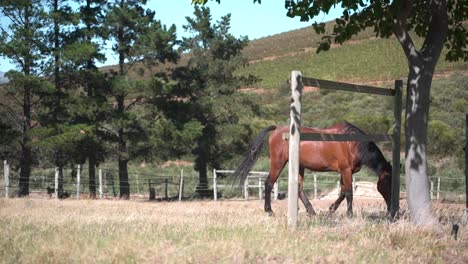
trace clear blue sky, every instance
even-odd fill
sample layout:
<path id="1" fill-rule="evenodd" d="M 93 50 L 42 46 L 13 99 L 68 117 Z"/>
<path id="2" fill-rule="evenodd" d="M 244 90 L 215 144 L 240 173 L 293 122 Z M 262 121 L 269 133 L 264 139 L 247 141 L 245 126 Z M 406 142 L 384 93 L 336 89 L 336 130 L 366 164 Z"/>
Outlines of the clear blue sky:
<path id="1" fill-rule="evenodd" d="M 304 27 L 311 25 L 313 21 L 305 22 L 300 22 L 299 18 L 290 18 L 286 16 L 286 10 L 284 7 L 284 0 L 263 0 L 261 4 L 253 4 L 253 0 L 222 0 L 220 5 L 210 0 L 207 5 L 211 10 L 213 20 L 218 20 L 222 16 L 231 13 L 231 33 L 236 36 L 247 36 L 251 40 L 288 31 Z M 156 18 L 166 25 L 176 24 L 178 39 L 189 34 L 181 27 L 186 24 L 185 16 L 192 16 L 194 7 L 191 4 L 191 0 L 149 0 L 146 6 L 156 12 Z M 341 11 L 335 10 L 329 14 L 317 17 L 316 21 L 323 22 L 333 19 L 341 15 Z M 15 67 L 6 60 L 0 57 L 0 72 L 5 72 Z M 116 56 L 111 54 L 110 45 L 107 49 L 107 60 L 103 65 L 117 64 Z"/>

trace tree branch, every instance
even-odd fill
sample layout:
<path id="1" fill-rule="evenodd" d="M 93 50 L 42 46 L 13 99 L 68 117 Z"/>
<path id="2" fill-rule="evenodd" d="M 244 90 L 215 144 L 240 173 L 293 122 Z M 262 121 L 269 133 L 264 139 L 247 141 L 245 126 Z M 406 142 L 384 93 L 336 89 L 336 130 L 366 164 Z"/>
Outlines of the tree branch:
<path id="1" fill-rule="evenodd" d="M 109 132 L 115 136 L 118 136 L 118 133 L 109 128 L 108 128 L 104 126 L 99 126 L 98 129 L 101 128 Z"/>
<path id="2" fill-rule="evenodd" d="M 38 99 L 30 104 L 31 107 L 34 106 L 40 102 L 43 98 L 41 95 Z"/>
<path id="3" fill-rule="evenodd" d="M 22 102 L 18 100 L 19 99 L 15 97 L 12 92 L 7 89 L 9 88 L 6 88 L 7 92 L 6 95 L 14 101 L 17 105 L 21 107 L 23 104 Z"/>
<path id="4" fill-rule="evenodd" d="M 447 0 L 432 0 L 430 8 L 431 12 L 431 21 L 429 27 L 428 33 L 424 41 L 422 51 L 425 57 L 437 60 L 440 56 L 444 43 L 448 33 L 448 25 Z"/>
<path id="5" fill-rule="evenodd" d="M 397 13 L 396 17 L 393 22 L 393 31 L 397 39 L 401 45 L 408 60 L 408 62 L 413 61 L 418 58 L 418 53 L 416 49 L 415 45 L 407 29 L 407 21 L 411 15 L 413 4 L 413 0 L 399 0 L 401 1 L 396 1 L 392 4 L 399 5 L 401 6 L 397 8 Z"/>
<path id="6" fill-rule="evenodd" d="M 21 120 L 21 119 L 17 117 L 18 114 L 9 106 L 5 104 L 0 102 L 0 106 L 6 109 L 14 119 L 18 122 L 22 121 Z"/>
<path id="7" fill-rule="evenodd" d="M 137 103 L 142 101 L 142 97 L 139 97 L 137 98 L 125 108 L 125 111 L 128 111 L 131 107 Z"/>

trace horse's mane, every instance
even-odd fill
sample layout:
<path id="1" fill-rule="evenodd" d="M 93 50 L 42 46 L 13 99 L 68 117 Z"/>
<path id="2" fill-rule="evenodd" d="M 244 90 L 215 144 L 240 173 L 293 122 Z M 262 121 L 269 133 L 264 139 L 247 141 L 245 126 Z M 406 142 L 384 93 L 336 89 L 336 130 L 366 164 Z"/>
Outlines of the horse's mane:
<path id="1" fill-rule="evenodd" d="M 380 150 L 374 142 L 358 142 L 357 153 L 358 151 L 358 157 L 362 165 L 366 165 L 378 175 L 382 174 L 387 163 L 386 159 Z M 365 132 L 349 122 L 344 122 L 344 134 L 366 134 Z"/>

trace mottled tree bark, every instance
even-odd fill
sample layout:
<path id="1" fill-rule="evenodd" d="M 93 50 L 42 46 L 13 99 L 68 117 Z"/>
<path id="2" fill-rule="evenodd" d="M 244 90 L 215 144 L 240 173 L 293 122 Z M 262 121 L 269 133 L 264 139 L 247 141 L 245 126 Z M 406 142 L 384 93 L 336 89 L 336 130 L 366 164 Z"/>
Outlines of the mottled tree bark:
<path id="1" fill-rule="evenodd" d="M 413 0 L 400 1 L 401 7 L 398 15 L 394 22 L 394 33 L 401 45 L 405 53 L 408 63 L 409 70 L 407 88 L 405 138 L 406 142 L 405 149 L 406 153 L 405 164 L 405 176 L 408 201 L 408 205 L 412 221 L 418 224 L 431 224 L 437 222 L 431 212 L 431 206 L 429 180 L 427 172 L 427 136 L 429 115 L 430 91 L 432 80 L 436 65 L 441 53 L 448 30 L 448 19 L 445 0 L 433 0 L 430 2 L 431 18 L 428 33 L 420 50 L 416 49 L 415 45 L 407 31 L 407 21 L 412 12 Z"/>

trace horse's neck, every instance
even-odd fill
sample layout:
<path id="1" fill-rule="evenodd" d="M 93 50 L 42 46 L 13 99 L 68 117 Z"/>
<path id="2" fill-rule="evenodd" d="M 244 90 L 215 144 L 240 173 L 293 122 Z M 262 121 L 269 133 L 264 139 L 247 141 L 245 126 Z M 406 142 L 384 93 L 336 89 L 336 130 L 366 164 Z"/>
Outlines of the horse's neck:
<path id="1" fill-rule="evenodd" d="M 384 166 L 387 162 L 384 156 L 378 147 L 373 143 L 368 143 L 362 146 L 366 151 L 362 153 L 361 162 L 364 165 L 368 167 L 378 175 L 380 175 L 383 171 Z M 374 144 L 372 145 L 367 145 L 367 144 Z"/>

